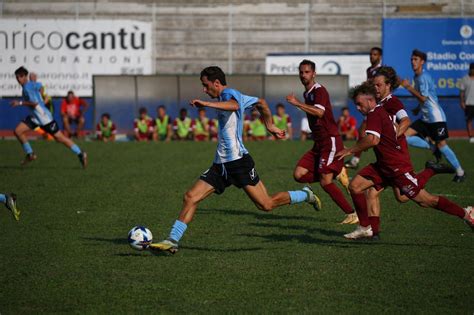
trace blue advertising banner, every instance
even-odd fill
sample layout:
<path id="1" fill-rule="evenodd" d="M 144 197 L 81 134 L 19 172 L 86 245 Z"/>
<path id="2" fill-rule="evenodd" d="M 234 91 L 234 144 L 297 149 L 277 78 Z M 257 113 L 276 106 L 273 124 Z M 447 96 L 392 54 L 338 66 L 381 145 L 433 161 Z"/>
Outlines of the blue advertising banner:
<path id="1" fill-rule="evenodd" d="M 430 73 L 437 85 L 438 96 L 452 96 L 459 95 L 459 87 L 461 78 L 467 74 L 469 67 L 469 63 L 474 63 L 474 38 L 473 34 L 474 24 L 474 18 L 440 18 L 406 19 L 383 19 L 383 64 L 389 65 L 395 68 L 400 77 L 412 79 L 414 74 L 411 68 L 410 57 L 413 49 L 419 49 L 428 54 L 424 69 Z M 401 95 L 409 95 L 405 89 L 399 88 L 396 94 Z"/>

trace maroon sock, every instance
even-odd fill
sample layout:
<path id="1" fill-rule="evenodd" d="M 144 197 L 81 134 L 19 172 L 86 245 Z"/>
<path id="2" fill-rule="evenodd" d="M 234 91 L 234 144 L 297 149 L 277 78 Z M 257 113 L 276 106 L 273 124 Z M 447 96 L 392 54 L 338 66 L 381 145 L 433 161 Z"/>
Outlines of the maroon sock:
<path id="1" fill-rule="evenodd" d="M 360 158 L 360 157 L 362 153 L 362 151 L 361 151 L 354 153 L 354 156 L 358 158 Z"/>
<path id="2" fill-rule="evenodd" d="M 465 212 L 463 208 L 452 202 L 446 198 L 439 196 L 439 200 L 437 205 L 435 208 L 449 214 L 460 217 L 460 218 L 464 218 L 465 214 Z"/>
<path id="3" fill-rule="evenodd" d="M 297 181 L 301 183 L 311 183 L 315 182 L 314 173 L 310 172 L 307 172 L 306 174 L 300 177 Z"/>
<path id="4" fill-rule="evenodd" d="M 379 234 L 380 224 L 380 217 L 376 216 L 372 216 L 368 217 L 371 227 L 372 227 L 373 235 L 377 235 Z"/>
<path id="5" fill-rule="evenodd" d="M 346 199 L 344 195 L 337 185 L 333 183 L 328 184 L 322 187 L 330 196 L 333 200 L 346 214 L 353 213 L 354 211 L 352 207 Z"/>
<path id="6" fill-rule="evenodd" d="M 354 203 L 355 207 L 359 220 L 360 225 L 364 227 L 366 227 L 370 225 L 368 215 L 366 198 L 364 193 L 357 194 L 351 193 L 351 196 Z"/>
<path id="7" fill-rule="evenodd" d="M 435 171 L 429 168 L 426 168 L 418 174 L 417 173 L 416 177 L 418 181 L 418 185 L 420 188 L 424 188 L 424 187 L 430 178 L 436 174 Z"/>

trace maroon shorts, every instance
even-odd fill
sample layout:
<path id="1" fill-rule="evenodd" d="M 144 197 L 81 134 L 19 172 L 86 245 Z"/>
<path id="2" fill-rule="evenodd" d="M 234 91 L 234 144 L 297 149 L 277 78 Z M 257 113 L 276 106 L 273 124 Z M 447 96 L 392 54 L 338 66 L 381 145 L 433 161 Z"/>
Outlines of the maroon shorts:
<path id="1" fill-rule="evenodd" d="M 315 144 L 312 150 L 306 152 L 301 158 L 296 165 L 306 169 L 315 174 L 315 178 L 318 178 L 317 174 L 327 174 L 332 173 L 337 175 L 341 172 L 344 162 L 335 158 L 336 153 L 343 149 L 343 145 L 342 140 L 340 136 L 336 137 L 330 137 L 328 140 L 321 144 Z"/>
<path id="2" fill-rule="evenodd" d="M 400 174 L 394 176 L 389 178 L 383 175 L 379 169 L 376 165 L 372 163 L 360 170 L 357 174 L 373 182 L 376 189 L 379 190 L 388 186 L 391 186 L 399 188 L 402 195 L 406 195 L 408 198 L 412 199 L 416 197 L 422 188 L 418 185 L 418 181 L 416 178 L 416 174 L 412 171 L 407 172 Z"/>

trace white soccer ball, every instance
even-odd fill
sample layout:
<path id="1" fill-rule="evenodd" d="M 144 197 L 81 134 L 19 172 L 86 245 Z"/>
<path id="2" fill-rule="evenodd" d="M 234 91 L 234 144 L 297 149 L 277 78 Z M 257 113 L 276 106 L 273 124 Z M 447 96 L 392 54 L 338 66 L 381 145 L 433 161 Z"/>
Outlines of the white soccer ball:
<path id="1" fill-rule="evenodd" d="M 141 250 L 145 250 L 151 243 L 153 238 L 151 231 L 147 228 L 142 226 L 135 226 L 129 231 L 128 236 L 128 240 L 129 244 L 133 249 L 141 251 Z"/>

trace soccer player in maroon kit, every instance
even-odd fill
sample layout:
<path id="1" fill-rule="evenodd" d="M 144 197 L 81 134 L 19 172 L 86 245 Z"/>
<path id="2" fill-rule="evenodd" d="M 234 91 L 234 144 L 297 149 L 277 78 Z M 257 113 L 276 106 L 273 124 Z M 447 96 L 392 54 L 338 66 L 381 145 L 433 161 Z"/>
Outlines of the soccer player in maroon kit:
<path id="1" fill-rule="evenodd" d="M 377 161 L 363 168 L 352 180 L 350 184 L 351 195 L 356 208 L 360 223 L 359 227 L 353 232 L 344 236 L 350 239 L 371 238 L 373 233 L 369 218 L 365 192 L 372 187 L 376 188 L 391 185 L 399 189 L 401 193 L 421 206 L 437 209 L 465 220 L 468 225 L 474 229 L 474 208 L 470 207 L 464 209 L 444 197 L 432 195 L 421 187 L 412 166 L 407 146 L 402 144 L 397 135 L 397 128 L 391 115 L 386 111 L 384 107 L 376 102 L 376 90 L 372 82 L 366 82 L 354 89 L 353 98 L 358 110 L 367 117 L 366 135 L 362 138 L 351 148 L 344 149 L 337 153 L 335 157 L 340 160 L 351 154 L 374 147 Z"/>
<path id="2" fill-rule="evenodd" d="M 335 160 L 335 153 L 343 149 L 343 143 L 334 118 L 328 92 L 325 87 L 315 81 L 316 74 L 315 63 L 309 60 L 303 60 L 299 66 L 299 75 L 301 82 L 305 88 L 304 98 L 306 102 L 302 103 L 292 94 L 288 95 L 286 99 L 292 105 L 306 112 L 310 127 L 312 131 L 314 143 L 313 148 L 304 154 L 297 164 L 294 173 L 295 180 L 302 183 L 311 183 L 319 181 L 321 186 L 331 197 L 334 201 L 348 216 L 340 223 L 347 224 L 353 224 L 358 223 L 357 215 L 352 207 L 345 197 L 343 193 L 333 181 L 336 175 L 343 185 L 347 188 L 348 180 L 347 175 L 343 166 L 343 161 Z"/>

